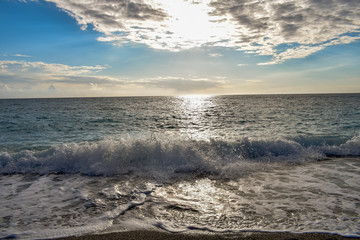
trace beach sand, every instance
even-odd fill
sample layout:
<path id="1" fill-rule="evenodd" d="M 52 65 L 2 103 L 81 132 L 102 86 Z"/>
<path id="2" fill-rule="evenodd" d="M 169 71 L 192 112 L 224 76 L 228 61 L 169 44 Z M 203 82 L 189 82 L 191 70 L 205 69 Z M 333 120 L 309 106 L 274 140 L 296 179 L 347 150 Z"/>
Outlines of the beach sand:
<path id="1" fill-rule="evenodd" d="M 103 234 L 95 235 L 91 235 L 77 236 L 65 238 L 61 238 L 61 240 L 126 240 L 194 240 L 331 240 L 360 239 L 360 237 L 346 237 L 334 234 L 324 233 L 298 233 L 278 232 L 274 233 L 264 232 L 243 232 L 239 233 L 205 234 L 170 233 L 161 231 L 156 231 L 141 230 L 137 231 L 130 231 L 124 232 Z"/>

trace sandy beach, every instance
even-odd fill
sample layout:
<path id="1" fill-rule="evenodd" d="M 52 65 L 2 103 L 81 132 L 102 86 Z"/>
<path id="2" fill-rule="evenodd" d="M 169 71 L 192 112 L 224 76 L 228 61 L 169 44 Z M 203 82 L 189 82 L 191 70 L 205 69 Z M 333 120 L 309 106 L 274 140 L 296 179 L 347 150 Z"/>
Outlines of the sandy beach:
<path id="1" fill-rule="evenodd" d="M 245 232 L 237 233 L 215 234 L 193 234 L 175 233 L 171 233 L 159 231 L 152 231 L 142 230 L 140 231 L 130 231 L 124 232 L 103 234 L 95 235 L 91 235 L 77 236 L 65 238 L 61 238 L 58 240 L 120 240 L 124 239 L 129 240 L 197 240 L 229 240 L 227 239 L 236 240 L 331 240 L 360 239 L 360 237 L 345 237 L 340 235 L 325 233 L 299 233 L 278 232 L 274 233 L 266 232 Z"/>

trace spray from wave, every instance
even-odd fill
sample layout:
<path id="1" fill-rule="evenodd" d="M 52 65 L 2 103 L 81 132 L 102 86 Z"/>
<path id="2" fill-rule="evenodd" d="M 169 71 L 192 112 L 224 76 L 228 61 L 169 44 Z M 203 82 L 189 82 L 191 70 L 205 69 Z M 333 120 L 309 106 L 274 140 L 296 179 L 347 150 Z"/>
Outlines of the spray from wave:
<path id="1" fill-rule="evenodd" d="M 312 145 L 307 147 L 303 142 L 286 139 L 256 139 L 242 138 L 235 141 L 214 140 L 202 141 L 162 135 L 138 138 L 130 136 L 118 139 L 107 139 L 96 142 L 71 143 L 54 146 L 44 151 L 32 150 L 25 150 L 13 153 L 5 152 L 0 152 L 0 174 L 30 173 L 42 174 L 53 173 L 77 173 L 89 175 L 120 175 L 133 173 L 138 174 L 152 174 L 152 176 L 162 176 L 177 173 L 206 173 L 216 175 L 224 175 L 228 177 L 236 177 L 246 172 L 256 169 L 258 165 L 276 163 L 300 163 L 305 161 L 322 159 L 327 156 L 360 156 L 360 137 L 355 137 L 340 145 L 322 146 Z M 309 140 L 305 139 L 307 146 Z"/>

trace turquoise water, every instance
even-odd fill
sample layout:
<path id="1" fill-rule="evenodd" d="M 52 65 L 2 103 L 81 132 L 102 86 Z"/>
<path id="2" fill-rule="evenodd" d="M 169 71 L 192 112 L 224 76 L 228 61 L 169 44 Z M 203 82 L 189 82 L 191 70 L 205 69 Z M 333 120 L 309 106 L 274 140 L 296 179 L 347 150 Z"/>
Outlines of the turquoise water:
<path id="1" fill-rule="evenodd" d="M 305 232 L 310 231 L 336 232 L 345 235 L 360 235 L 359 223 L 360 139 L 360 94 L 335 94 L 331 95 L 277 95 L 231 96 L 145 97 L 106 98 L 46 99 L 16 99 L 0 100 L 0 174 L 1 190 L 0 213 L 1 237 L 14 237 L 26 239 L 55 237 L 94 232 L 160 228 L 169 231 L 230 231 L 253 230 Z"/>

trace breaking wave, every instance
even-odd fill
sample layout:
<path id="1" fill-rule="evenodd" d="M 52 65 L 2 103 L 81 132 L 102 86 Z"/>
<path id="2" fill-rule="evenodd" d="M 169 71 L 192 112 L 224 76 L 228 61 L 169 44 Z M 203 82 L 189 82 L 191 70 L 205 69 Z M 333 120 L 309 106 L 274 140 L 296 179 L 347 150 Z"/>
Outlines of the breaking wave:
<path id="1" fill-rule="evenodd" d="M 309 144 L 309 139 L 304 138 L 295 140 L 285 139 L 258 139 L 242 138 L 235 141 L 214 140 L 202 141 L 170 136 L 153 136 L 144 138 L 128 137 L 117 139 L 107 139 L 96 142 L 73 143 L 54 146 L 46 150 L 24 150 L 17 152 L 0 152 L 0 174 L 34 173 L 38 174 L 57 173 L 96 175 L 151 174 L 150 176 L 167 176 L 177 174 L 204 173 L 229 177 L 235 177 L 256 169 L 261 164 L 284 163 L 300 163 L 308 161 L 322 159 L 328 156 L 360 156 L 360 137 L 358 136 L 338 145 L 327 145 Z"/>

